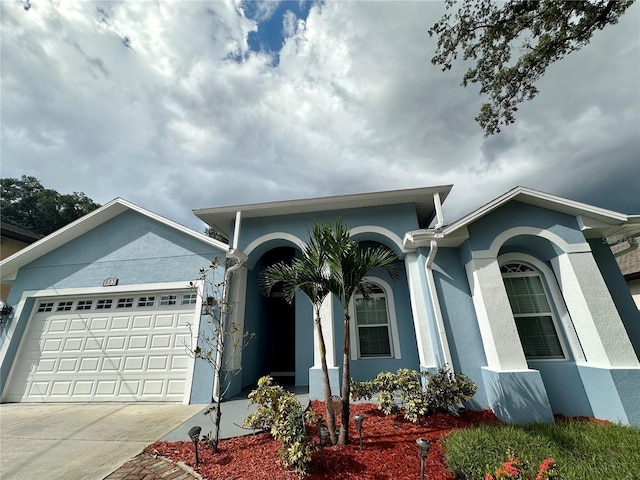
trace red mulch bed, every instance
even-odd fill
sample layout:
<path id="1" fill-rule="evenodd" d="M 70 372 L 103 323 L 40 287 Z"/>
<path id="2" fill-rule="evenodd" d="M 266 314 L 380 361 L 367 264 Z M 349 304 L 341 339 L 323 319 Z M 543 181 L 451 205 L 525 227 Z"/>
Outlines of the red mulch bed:
<path id="1" fill-rule="evenodd" d="M 343 447 L 333 446 L 324 448 L 322 456 L 319 448 L 314 452 L 307 478 L 311 480 L 398 480 L 419 478 L 420 462 L 417 451 L 416 438 L 423 437 L 428 439 L 432 445 L 425 467 L 425 477 L 434 480 L 454 480 L 453 476 L 448 473 L 440 440 L 454 429 L 459 429 L 483 423 L 500 422 L 491 411 L 465 411 L 458 417 L 445 413 L 430 416 L 415 424 L 409 422 L 398 416 L 386 416 L 371 404 L 351 404 L 351 414 L 360 413 L 365 415 L 363 427 L 363 450 L 359 448 L 358 432 L 354 424 L 350 426 L 350 444 Z M 199 447 L 200 465 L 194 466 L 195 459 L 192 442 L 156 442 L 145 449 L 150 453 L 157 453 L 176 462 L 182 462 L 190 466 L 207 480 L 272 480 L 297 478 L 297 474 L 284 468 L 277 454 L 279 443 L 274 441 L 268 433 L 263 433 L 220 441 L 218 454 L 214 455 L 200 442 Z M 311 408 L 324 416 L 324 403 L 314 401 Z M 310 433 L 317 442 L 317 428 L 312 427 Z"/>

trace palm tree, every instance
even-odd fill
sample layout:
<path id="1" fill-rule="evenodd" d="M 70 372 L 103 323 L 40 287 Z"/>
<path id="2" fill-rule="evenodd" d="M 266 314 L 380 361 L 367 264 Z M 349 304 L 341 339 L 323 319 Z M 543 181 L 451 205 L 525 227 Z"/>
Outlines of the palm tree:
<path id="1" fill-rule="evenodd" d="M 314 309 L 314 318 L 320 353 L 327 421 L 330 437 L 332 444 L 337 443 L 334 403 L 330 400 L 332 395 L 326 359 L 326 350 L 321 321 L 320 311 L 322 303 L 330 293 L 332 279 L 330 269 L 327 260 L 327 250 L 323 244 L 324 240 L 323 232 L 326 227 L 315 224 L 309 240 L 304 247 L 300 258 L 294 258 L 291 263 L 279 262 L 265 268 L 260 272 L 259 281 L 259 287 L 264 294 L 269 295 L 275 285 L 281 283 L 285 300 L 289 303 L 293 302 L 296 291 L 300 290 L 309 300 L 312 304 Z"/>
<path id="2" fill-rule="evenodd" d="M 349 308 L 352 297 L 358 290 L 366 299 L 371 292 L 372 284 L 364 278 L 376 268 L 383 268 L 393 279 L 397 278 L 398 257 L 385 245 L 374 248 L 361 249 L 357 241 L 352 240 L 346 227 L 339 217 L 333 226 L 325 226 L 321 232 L 323 237 L 320 243 L 326 250 L 327 260 L 331 270 L 331 280 L 329 287 L 342 303 L 344 310 L 344 334 L 342 384 L 341 388 L 342 406 L 341 427 L 338 445 L 344 445 L 348 443 L 350 408 L 350 320 Z"/>

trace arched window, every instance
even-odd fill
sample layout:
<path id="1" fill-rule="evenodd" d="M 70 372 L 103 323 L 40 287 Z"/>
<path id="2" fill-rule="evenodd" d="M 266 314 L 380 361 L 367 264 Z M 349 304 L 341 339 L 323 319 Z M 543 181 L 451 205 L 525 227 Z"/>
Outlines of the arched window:
<path id="1" fill-rule="evenodd" d="M 564 359 L 565 355 L 556 329 L 553 310 L 539 273 L 528 265 L 520 263 L 508 263 L 501 267 L 502 276 L 525 356 L 529 360 L 552 359 Z"/>
<path id="2" fill-rule="evenodd" d="M 354 298 L 357 336 L 358 342 L 358 353 L 360 358 L 375 357 L 393 357 L 392 343 L 389 313 L 389 307 L 385 292 L 379 285 L 374 285 L 370 294 L 366 299 L 360 294 L 356 294 Z"/>

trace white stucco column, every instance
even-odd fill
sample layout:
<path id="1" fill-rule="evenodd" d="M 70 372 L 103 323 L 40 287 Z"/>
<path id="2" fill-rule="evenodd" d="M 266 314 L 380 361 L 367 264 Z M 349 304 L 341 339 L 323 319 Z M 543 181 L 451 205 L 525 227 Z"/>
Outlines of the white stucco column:
<path id="1" fill-rule="evenodd" d="M 410 252 L 405 255 L 405 265 L 409 290 L 413 320 L 419 356 L 420 366 L 424 368 L 432 368 L 436 367 L 435 359 L 433 354 L 432 341 L 427 312 L 430 307 L 428 301 L 427 287 L 420 274 L 421 265 L 418 261 L 418 255 L 414 252 Z"/>
<path id="2" fill-rule="evenodd" d="M 527 370 L 528 366 L 513 317 L 497 259 L 493 258 L 474 258 L 465 265 L 489 369 L 498 371 L 511 370 Z"/>
<path id="3" fill-rule="evenodd" d="M 334 319 L 332 304 L 332 295 L 328 295 L 322 304 L 320 309 L 321 325 L 325 344 L 327 368 L 332 368 L 336 366 L 335 361 Z M 315 327 L 315 318 L 314 320 L 313 338 L 314 350 L 314 363 L 313 368 L 321 368 L 321 361 L 319 343 Z"/>
<path id="4" fill-rule="evenodd" d="M 225 353 L 228 355 L 223 364 L 223 369 L 232 371 L 239 370 L 242 364 L 242 341 L 245 330 L 244 326 L 245 314 L 245 305 L 247 281 L 247 268 L 243 267 L 234 272 L 231 282 L 229 296 L 229 304 L 231 311 L 228 320 L 228 326 L 233 325 L 235 332 L 227 341 L 228 349 Z M 232 349 L 233 345 L 238 345 L 238 348 Z"/>
<path id="5" fill-rule="evenodd" d="M 554 271 L 585 355 L 588 364 L 605 367 L 639 367 L 639 362 L 609 291 L 591 252 L 563 253 L 551 261 Z"/>
<path id="6" fill-rule="evenodd" d="M 321 318 L 321 324 L 326 350 L 326 358 L 330 389 L 333 395 L 340 393 L 340 381 L 339 368 L 336 366 L 335 349 L 333 303 L 333 296 L 329 295 L 322 304 L 320 312 Z M 309 370 L 309 400 L 324 400 L 324 379 L 322 368 L 318 338 L 314 324 L 313 334 L 314 356 L 314 364 Z"/>

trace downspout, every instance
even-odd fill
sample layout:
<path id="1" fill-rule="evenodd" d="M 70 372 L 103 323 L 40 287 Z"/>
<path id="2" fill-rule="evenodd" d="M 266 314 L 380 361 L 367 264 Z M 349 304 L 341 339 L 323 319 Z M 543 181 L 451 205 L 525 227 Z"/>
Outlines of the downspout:
<path id="1" fill-rule="evenodd" d="M 438 333 L 438 337 L 445 365 L 453 372 L 452 360 L 441 310 L 434 279 L 432 267 L 434 261 L 438 250 L 437 240 L 433 239 L 430 242 L 430 250 L 425 265 L 427 281 L 433 309 L 436 318 L 436 322 Z M 442 211 L 442 207 L 439 192 L 434 192 L 433 197 L 437 220 L 434 228 L 438 233 L 444 224 L 444 217 Z"/>
<path id="2" fill-rule="evenodd" d="M 452 359 L 449 347 L 438 296 L 432 269 L 433 262 L 437 252 L 438 246 L 436 240 L 430 240 L 430 250 L 425 264 L 426 270 L 427 282 L 435 316 L 438 333 L 438 337 L 444 361 L 444 365 L 450 370 L 453 371 Z"/>
<path id="3" fill-rule="evenodd" d="M 225 274 L 221 308 L 221 321 L 217 339 L 218 345 L 224 340 L 229 312 L 228 304 L 229 302 L 229 294 L 231 278 L 236 271 L 243 266 L 243 262 L 237 254 L 237 250 L 239 242 L 241 219 L 241 211 L 237 210 L 234 228 L 233 246 L 228 253 L 227 258 L 231 258 L 236 262 L 226 270 Z M 221 385 L 220 384 L 220 374 L 222 371 L 222 349 L 217 348 L 215 362 L 214 366 L 215 370 L 213 390 L 213 399 L 217 401 L 220 396 Z"/>
<path id="4" fill-rule="evenodd" d="M 239 260 L 234 260 L 237 262 L 227 269 L 225 274 L 221 310 L 221 322 L 218 334 L 217 344 L 219 345 L 220 341 L 224 341 L 224 335 L 226 331 L 227 320 L 229 313 L 228 303 L 230 282 L 234 272 L 243 266 L 243 263 Z M 215 362 L 215 369 L 213 394 L 213 398 L 216 402 L 220 395 L 220 391 L 221 387 L 220 382 L 220 374 L 222 371 L 222 349 L 217 348 Z"/>

